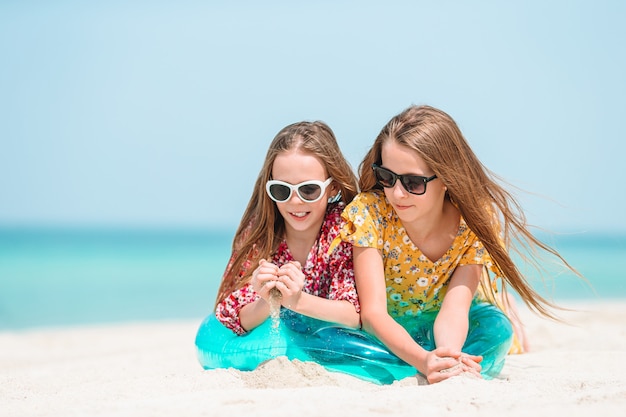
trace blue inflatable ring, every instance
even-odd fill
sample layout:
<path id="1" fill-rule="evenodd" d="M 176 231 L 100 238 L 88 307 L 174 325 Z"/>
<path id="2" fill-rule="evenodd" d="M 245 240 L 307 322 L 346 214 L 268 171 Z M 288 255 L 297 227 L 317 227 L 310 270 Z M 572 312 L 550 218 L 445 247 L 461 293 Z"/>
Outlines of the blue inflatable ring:
<path id="1" fill-rule="evenodd" d="M 397 380 L 416 375 L 417 370 L 393 354 L 375 338 L 362 331 L 350 329 L 301 315 L 282 308 L 279 321 L 274 322 L 270 318 L 246 335 L 238 336 L 219 322 L 213 313 L 200 324 L 195 341 L 198 359 L 204 369 L 233 368 L 245 371 L 254 370 L 263 362 L 281 356 L 286 356 L 289 360 L 313 361 L 332 371 L 342 372 L 378 384 L 389 384 Z M 500 372 L 512 340 L 512 328 L 508 319 L 498 308 L 487 304 L 474 305 L 470 311 L 470 330 L 464 352 L 484 356 L 482 374 L 489 379 Z M 413 324 L 409 332 L 427 350 L 435 349 L 432 337 L 432 327 L 436 313 L 412 318 Z"/>

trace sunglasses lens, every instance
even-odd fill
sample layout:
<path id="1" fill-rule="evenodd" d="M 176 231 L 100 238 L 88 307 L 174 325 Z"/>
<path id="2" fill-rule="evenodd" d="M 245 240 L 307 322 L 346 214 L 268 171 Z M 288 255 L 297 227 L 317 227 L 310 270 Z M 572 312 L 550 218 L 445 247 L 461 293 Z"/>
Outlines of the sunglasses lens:
<path id="1" fill-rule="evenodd" d="M 390 188 L 394 186 L 396 182 L 396 179 L 400 179 L 402 184 L 406 191 L 413 194 L 418 195 L 424 194 L 426 190 L 426 178 L 421 176 L 413 175 L 398 175 L 389 170 L 376 165 L 374 164 L 373 169 L 377 183 L 386 188 Z"/>
<path id="2" fill-rule="evenodd" d="M 402 182 L 408 192 L 419 195 L 423 194 L 425 192 L 426 184 L 423 177 L 417 176 L 407 175 L 402 178 Z"/>
<path id="3" fill-rule="evenodd" d="M 290 196 L 291 192 L 290 188 L 284 185 L 280 184 L 273 184 L 269 187 L 269 191 L 272 197 L 277 201 L 283 202 L 288 200 Z"/>
<path id="4" fill-rule="evenodd" d="M 392 187 L 395 183 L 395 177 L 393 173 L 380 167 L 375 167 L 374 171 L 377 182 L 384 187 Z"/>
<path id="5" fill-rule="evenodd" d="M 321 187 L 316 184 L 304 184 L 298 188 L 298 193 L 300 197 L 304 200 L 309 201 L 313 201 L 319 198 L 321 194 Z"/>

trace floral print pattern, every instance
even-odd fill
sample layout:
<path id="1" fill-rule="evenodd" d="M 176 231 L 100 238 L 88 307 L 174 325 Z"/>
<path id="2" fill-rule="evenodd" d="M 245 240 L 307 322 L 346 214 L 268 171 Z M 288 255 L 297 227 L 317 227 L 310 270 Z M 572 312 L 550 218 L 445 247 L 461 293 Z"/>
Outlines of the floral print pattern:
<path id="1" fill-rule="evenodd" d="M 337 203 L 328 205 L 327 213 L 319 234 L 318 238 L 312 248 L 302 269 L 305 276 L 305 285 L 303 289 L 306 293 L 333 300 L 346 300 L 352 303 L 357 311 L 361 312 L 355 286 L 352 253 L 352 245 L 346 242 L 342 242 L 338 245 L 330 246 L 339 236 L 340 231 L 344 224 L 341 214 L 344 208 L 344 203 Z M 244 306 L 260 298 L 259 294 L 253 289 L 251 283 L 247 284 L 236 290 L 217 305 L 215 315 L 224 325 L 240 336 L 247 332 L 241 325 L 239 314 Z M 271 259 L 273 263 L 280 266 L 294 260 L 284 239 Z M 230 269 L 235 254 L 233 254 L 226 271 Z M 247 263 L 245 269 L 254 267 Z M 239 274 L 246 274 L 245 270 Z"/>
<path id="2" fill-rule="evenodd" d="M 427 311 L 440 310 L 451 277 L 456 268 L 464 265 L 481 264 L 492 270 L 492 261 L 482 244 L 461 217 L 458 231 L 450 248 L 441 258 L 433 262 L 429 259 L 413 244 L 401 222 L 382 191 L 376 190 L 359 194 L 345 209 L 343 215 L 346 223 L 341 232 L 342 240 L 359 247 L 371 247 L 380 250 L 383 258 L 387 297 L 387 307 L 390 315 L 397 318 L 415 316 Z"/>

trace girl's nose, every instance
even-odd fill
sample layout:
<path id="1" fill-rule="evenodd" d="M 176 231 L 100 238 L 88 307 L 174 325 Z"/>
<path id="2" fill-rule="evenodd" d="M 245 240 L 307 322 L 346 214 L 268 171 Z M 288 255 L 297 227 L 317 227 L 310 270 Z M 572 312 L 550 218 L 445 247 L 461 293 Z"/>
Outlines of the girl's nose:
<path id="1" fill-rule="evenodd" d="M 404 197 L 408 193 L 404 187 L 400 180 L 397 180 L 392 189 L 393 194 L 400 197 Z"/>
<path id="2" fill-rule="evenodd" d="M 294 192 L 293 192 L 289 200 L 285 202 L 300 203 L 304 203 L 304 201 L 299 197 L 298 193 Z"/>

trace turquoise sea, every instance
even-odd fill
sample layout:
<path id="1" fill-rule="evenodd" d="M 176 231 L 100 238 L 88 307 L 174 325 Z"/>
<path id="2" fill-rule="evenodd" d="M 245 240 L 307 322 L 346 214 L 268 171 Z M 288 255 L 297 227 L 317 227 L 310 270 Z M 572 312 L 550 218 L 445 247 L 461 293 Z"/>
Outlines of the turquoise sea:
<path id="1" fill-rule="evenodd" d="M 212 310 L 215 294 L 229 256 L 233 230 L 115 230 L 93 229 L 30 229 L 0 228 L 0 330 L 146 320 L 189 319 L 200 320 Z M 626 299 L 626 235 L 582 235 L 551 237 L 550 242 L 588 279 L 591 287 L 569 273 L 555 272 L 545 284 L 536 279 L 538 291 L 556 301 Z"/>

